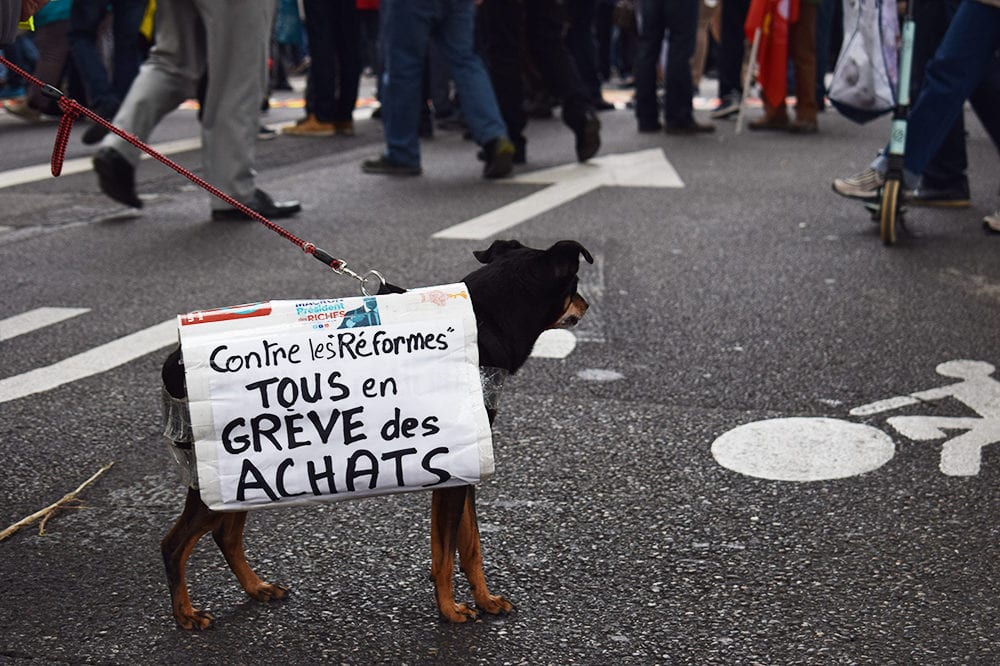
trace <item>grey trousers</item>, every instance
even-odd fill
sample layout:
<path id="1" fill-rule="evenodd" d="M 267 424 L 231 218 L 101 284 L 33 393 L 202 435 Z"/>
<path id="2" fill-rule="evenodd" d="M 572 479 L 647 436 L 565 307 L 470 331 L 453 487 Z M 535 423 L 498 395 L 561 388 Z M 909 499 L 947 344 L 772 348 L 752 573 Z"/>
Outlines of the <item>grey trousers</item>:
<path id="1" fill-rule="evenodd" d="M 209 183 L 243 203 L 252 202 L 254 189 L 254 158 L 260 106 L 266 92 L 267 64 L 271 27 L 276 3 L 272 0 L 157 0 L 155 21 L 156 27 L 155 43 L 114 119 L 114 124 L 146 142 L 159 121 L 186 100 L 196 97 L 199 83 L 204 74 L 208 74 L 201 124 L 202 154 L 204 177 Z M 140 151 L 116 135 L 110 133 L 100 144 L 118 150 L 133 166 L 139 161 Z M 212 208 L 227 209 L 228 205 L 213 196 Z"/>

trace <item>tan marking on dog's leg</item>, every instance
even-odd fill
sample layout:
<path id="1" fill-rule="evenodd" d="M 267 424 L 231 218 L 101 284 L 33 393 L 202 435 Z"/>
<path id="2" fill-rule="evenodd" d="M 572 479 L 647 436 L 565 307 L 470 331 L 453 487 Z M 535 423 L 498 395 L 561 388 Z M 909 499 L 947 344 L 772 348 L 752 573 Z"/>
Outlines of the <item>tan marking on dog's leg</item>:
<path id="1" fill-rule="evenodd" d="M 213 538 L 224 556 L 230 568 L 247 594 L 258 601 L 266 602 L 285 598 L 288 592 L 286 587 L 265 582 L 253 571 L 246 559 L 243 544 L 243 536 L 244 528 L 247 518 L 247 511 L 224 514 L 220 524 L 213 532 Z"/>
<path id="2" fill-rule="evenodd" d="M 498 595 L 491 595 L 488 589 L 483 570 L 483 560 L 481 548 L 481 542 L 476 513 L 475 490 L 474 486 L 469 486 L 458 533 L 458 550 L 461 568 L 469 583 L 477 606 L 484 611 L 491 614 L 505 614 L 513 610 L 513 605 Z"/>
<path id="3" fill-rule="evenodd" d="M 431 526 L 431 543 L 432 559 L 431 576 L 435 585 L 436 598 L 440 614 L 446 621 L 460 623 L 477 618 L 477 612 L 465 604 L 457 603 L 454 597 L 454 561 L 457 543 L 457 537 L 465 503 L 468 486 L 433 490 L 432 497 Z"/>
<path id="4" fill-rule="evenodd" d="M 213 623 L 212 615 L 194 608 L 191 603 L 186 582 L 186 563 L 198 540 L 216 527 L 221 514 L 211 511 L 201 500 L 196 490 L 189 489 L 184 508 L 181 515 L 161 542 L 161 552 L 164 560 L 171 599 L 172 610 L 176 621 L 183 629 L 206 629 Z"/>

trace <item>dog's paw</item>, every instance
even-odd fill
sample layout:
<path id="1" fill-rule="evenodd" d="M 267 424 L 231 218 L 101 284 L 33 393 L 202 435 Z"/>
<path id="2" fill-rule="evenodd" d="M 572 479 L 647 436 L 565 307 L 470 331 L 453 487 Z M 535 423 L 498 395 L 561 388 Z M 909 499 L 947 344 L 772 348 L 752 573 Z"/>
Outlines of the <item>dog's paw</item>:
<path id="1" fill-rule="evenodd" d="M 283 599 L 287 597 L 289 589 L 283 586 L 269 583 L 262 583 L 253 590 L 248 589 L 247 594 L 258 601 L 265 602 L 269 602 Z"/>
<path id="2" fill-rule="evenodd" d="M 477 599 L 476 604 L 479 609 L 491 615 L 505 615 L 511 612 L 514 608 L 513 604 L 502 597 L 503 596 L 489 594 L 485 599 Z"/>
<path id="3" fill-rule="evenodd" d="M 463 623 L 475 620 L 479 617 L 476 610 L 463 603 L 453 603 L 450 608 L 440 608 L 440 614 L 443 621 L 451 623 Z"/>
<path id="4" fill-rule="evenodd" d="M 190 608 L 186 611 L 175 610 L 174 615 L 175 619 L 180 627 L 186 630 L 202 630 L 210 628 L 214 622 L 214 618 L 207 612 Z"/>

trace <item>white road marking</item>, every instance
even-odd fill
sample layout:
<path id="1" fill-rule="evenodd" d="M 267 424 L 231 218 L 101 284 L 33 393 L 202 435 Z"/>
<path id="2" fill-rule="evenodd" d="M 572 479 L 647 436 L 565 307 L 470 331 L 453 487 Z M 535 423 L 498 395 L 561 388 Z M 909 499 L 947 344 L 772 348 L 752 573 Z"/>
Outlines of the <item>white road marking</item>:
<path id="1" fill-rule="evenodd" d="M 876 469 L 893 457 L 893 442 L 885 433 L 870 426 L 825 418 L 787 418 L 766 420 L 742 425 L 723 434 L 712 445 L 712 454 L 720 464 L 734 471 L 751 476 L 776 480 L 807 481 L 831 479 L 857 475 Z M 939 467 L 942 473 L 951 476 L 976 476 L 981 470 L 983 449 L 1000 443 L 1000 381 L 993 377 L 996 367 L 989 362 L 960 359 L 941 363 L 935 369 L 937 373 L 960 381 L 942 386 L 877 401 L 849 410 L 852 416 L 870 416 L 935 400 L 952 399 L 963 403 L 979 416 L 902 415 L 887 418 L 888 425 L 900 434 L 913 441 L 943 440 Z"/>
<path id="2" fill-rule="evenodd" d="M 52 178 L 51 165 L 47 164 L 19 168 L 0 173 L 0 189 L 45 180 Z M 162 143 L 152 146 L 154 150 L 164 155 L 169 155 L 194 150 L 200 148 L 201 142 L 200 138 L 188 138 Z M 68 175 L 86 172 L 92 170 L 91 156 L 66 160 L 63 165 L 61 175 Z M 142 159 L 151 159 L 149 155 L 142 153 Z"/>
<path id="3" fill-rule="evenodd" d="M 511 228 L 523 222 L 602 186 L 653 187 L 684 188 L 684 183 L 659 148 L 624 154 L 615 154 L 593 159 L 583 164 L 576 163 L 524 174 L 511 179 L 497 182 L 514 184 L 539 183 L 551 186 L 500 208 L 435 233 L 434 238 L 481 240 Z"/>
<path id="4" fill-rule="evenodd" d="M 829 418 L 780 418 L 746 424 L 728 431 L 713 442 L 711 452 L 718 463 L 731 470 L 748 476 L 773 480 L 805 482 L 845 478 L 862 474 L 879 468 L 894 456 L 895 447 L 892 439 L 882 431 L 870 426 Z"/>
<path id="5" fill-rule="evenodd" d="M 177 342 L 177 321 L 175 317 L 161 323 L 97 347 L 46 367 L 40 368 L 12 377 L 0 380 L 0 403 L 53 389 L 68 383 L 107 371 L 140 357 Z"/>
<path id="6" fill-rule="evenodd" d="M 7 340 L 88 312 L 88 308 L 83 308 L 41 307 L 15 316 L 0 320 L 0 342 Z"/>
<path id="7" fill-rule="evenodd" d="M 576 373 L 577 377 L 586 381 L 604 382 L 617 381 L 623 379 L 624 375 L 616 371 L 612 370 L 596 368 L 587 368 Z"/>
<path id="8" fill-rule="evenodd" d="M 565 358 L 572 352 L 576 345 L 576 336 L 570 331 L 563 329 L 550 329 L 543 332 L 536 342 L 531 353 L 531 357 L 538 358 L 543 358 L 560 359 Z"/>

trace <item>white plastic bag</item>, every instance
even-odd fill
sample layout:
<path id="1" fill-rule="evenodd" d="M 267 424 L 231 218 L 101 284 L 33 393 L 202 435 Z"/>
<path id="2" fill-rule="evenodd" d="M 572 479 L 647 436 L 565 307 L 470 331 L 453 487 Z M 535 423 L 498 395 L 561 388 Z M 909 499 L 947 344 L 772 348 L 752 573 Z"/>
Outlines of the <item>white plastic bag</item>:
<path id="1" fill-rule="evenodd" d="M 843 41 L 827 96 L 837 110 L 846 117 L 858 123 L 865 123 L 893 110 L 896 103 L 899 27 L 896 4 L 893 0 L 844 0 Z"/>

